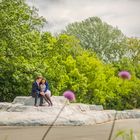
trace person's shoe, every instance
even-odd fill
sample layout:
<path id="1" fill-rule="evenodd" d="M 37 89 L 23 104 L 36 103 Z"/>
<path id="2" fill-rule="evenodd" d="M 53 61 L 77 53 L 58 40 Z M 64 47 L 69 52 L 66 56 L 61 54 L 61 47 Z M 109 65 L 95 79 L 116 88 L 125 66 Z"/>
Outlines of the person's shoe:
<path id="1" fill-rule="evenodd" d="M 53 104 L 51 103 L 49 103 L 48 106 L 49 107 L 53 106 Z"/>
<path id="2" fill-rule="evenodd" d="M 38 107 L 38 105 L 33 105 L 36 107 Z"/>
<path id="3" fill-rule="evenodd" d="M 40 104 L 39 106 L 46 106 L 44 104 Z"/>
<path id="4" fill-rule="evenodd" d="M 52 105 L 49 103 L 48 106 L 49 107 Z"/>

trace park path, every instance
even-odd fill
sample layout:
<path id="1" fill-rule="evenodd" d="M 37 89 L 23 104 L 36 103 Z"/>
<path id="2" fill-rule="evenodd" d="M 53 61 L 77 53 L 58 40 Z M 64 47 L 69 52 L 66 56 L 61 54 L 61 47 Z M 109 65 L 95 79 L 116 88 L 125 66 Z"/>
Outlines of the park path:
<path id="1" fill-rule="evenodd" d="M 107 140 L 108 138 L 112 123 L 113 122 L 108 122 L 110 123 L 100 124 L 97 125 L 97 124 L 90 126 L 56 126 L 52 128 L 47 137 L 46 140 Z M 2 127 L 1 125 L 0 130 L 0 140 L 41 140 L 41 137 L 44 133 L 48 127 L 46 126 L 26 127 L 16 127 L 6 126 Z M 133 129 L 138 138 L 138 140 L 140 139 L 140 119 L 132 119 L 130 120 L 120 120 L 116 122 L 115 127 L 115 132 L 121 129 L 126 130 L 128 130 Z"/>

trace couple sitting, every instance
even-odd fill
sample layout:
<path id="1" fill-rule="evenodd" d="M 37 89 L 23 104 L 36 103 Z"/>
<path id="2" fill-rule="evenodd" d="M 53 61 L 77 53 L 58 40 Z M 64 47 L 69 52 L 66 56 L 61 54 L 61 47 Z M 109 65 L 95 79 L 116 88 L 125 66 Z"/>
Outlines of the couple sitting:
<path id="1" fill-rule="evenodd" d="M 35 82 L 33 82 L 32 89 L 32 97 L 36 98 L 35 99 L 35 103 L 34 104 L 37 108 L 37 101 L 39 97 L 40 99 L 40 104 L 38 105 L 43 106 L 43 98 L 44 98 L 46 102 L 47 102 L 49 106 L 52 106 L 53 105 L 50 97 L 51 95 L 51 93 L 49 89 L 48 88 L 48 84 L 45 78 L 44 78 L 40 76 L 37 77 Z"/>

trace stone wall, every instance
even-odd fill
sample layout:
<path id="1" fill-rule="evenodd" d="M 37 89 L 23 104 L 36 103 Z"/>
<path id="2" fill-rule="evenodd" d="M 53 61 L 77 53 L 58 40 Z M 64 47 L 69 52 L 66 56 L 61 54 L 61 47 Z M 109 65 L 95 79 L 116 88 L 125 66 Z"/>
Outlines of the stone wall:
<path id="1" fill-rule="evenodd" d="M 70 103 L 62 96 L 55 96 L 51 97 L 53 102 L 53 106 L 52 107 L 48 107 L 47 103 L 45 106 L 39 107 L 35 107 L 33 106 L 34 102 L 34 98 L 30 97 L 21 96 L 17 97 L 16 97 L 12 103 L 0 103 L 0 125 L 22 125 L 20 126 L 29 125 L 50 125 L 54 120 L 66 102 L 66 105 L 55 123 L 55 125 L 91 125 L 101 123 L 103 123 L 114 120 L 114 118 L 116 111 L 114 110 L 103 110 L 103 107 L 100 105 L 92 105 L 77 103 Z M 124 111 L 117 111 L 117 115 L 116 119 L 125 119 L 140 118 L 140 111 L 138 110 L 128 110 Z"/>

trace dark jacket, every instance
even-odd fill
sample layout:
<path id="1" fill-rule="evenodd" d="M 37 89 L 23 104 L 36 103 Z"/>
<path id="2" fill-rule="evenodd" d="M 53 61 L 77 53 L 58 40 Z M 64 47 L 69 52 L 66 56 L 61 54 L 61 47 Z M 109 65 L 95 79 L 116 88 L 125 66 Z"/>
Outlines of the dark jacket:
<path id="1" fill-rule="evenodd" d="M 34 97 L 38 94 L 39 96 L 40 88 L 36 81 L 34 83 L 33 81 L 32 88 L 32 95 L 31 93 L 32 97 Z"/>

